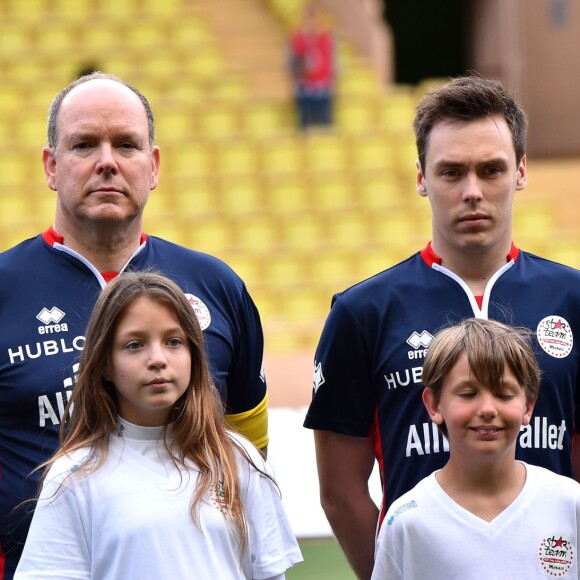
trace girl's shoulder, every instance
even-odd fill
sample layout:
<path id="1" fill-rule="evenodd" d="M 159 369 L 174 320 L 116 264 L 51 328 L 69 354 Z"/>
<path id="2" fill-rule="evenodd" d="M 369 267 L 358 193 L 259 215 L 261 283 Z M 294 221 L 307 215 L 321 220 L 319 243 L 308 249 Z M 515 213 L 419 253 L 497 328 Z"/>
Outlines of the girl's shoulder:
<path id="1" fill-rule="evenodd" d="M 67 477 L 80 471 L 82 472 L 84 467 L 87 467 L 89 462 L 95 459 L 94 455 L 90 447 L 85 447 L 73 451 L 57 458 L 53 463 L 49 469 L 46 478 L 47 481 L 51 481 L 57 483 L 61 483 Z"/>

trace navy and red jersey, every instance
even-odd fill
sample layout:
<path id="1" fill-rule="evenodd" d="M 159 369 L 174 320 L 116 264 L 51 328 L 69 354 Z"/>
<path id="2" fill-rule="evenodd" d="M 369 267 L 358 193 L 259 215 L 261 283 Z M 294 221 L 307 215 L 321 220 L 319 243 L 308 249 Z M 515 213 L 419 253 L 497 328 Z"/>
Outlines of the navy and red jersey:
<path id="1" fill-rule="evenodd" d="M 79 355 L 84 346 L 85 329 L 96 299 L 106 283 L 105 278 L 89 262 L 59 242 L 58 234 L 51 230 L 0 254 L 0 579 L 12 578 L 25 538 L 34 503 L 19 504 L 34 497 L 38 490 L 39 473 L 30 473 L 53 454 L 58 443 L 58 432 L 66 404 L 76 379 Z M 228 414 L 254 420 L 253 411 L 266 405 L 266 385 L 262 367 L 263 335 L 258 312 L 242 281 L 226 264 L 211 256 L 190 250 L 152 236 L 143 236 L 141 245 L 123 270 L 153 269 L 163 273 L 175 281 L 189 298 L 204 332 L 210 367 Z M 268 443 L 265 430 L 257 445 Z"/>
<path id="2" fill-rule="evenodd" d="M 468 317 L 488 318 L 531 329 L 535 335 L 534 346 L 543 373 L 539 396 L 530 425 L 522 428 L 518 441 L 517 457 L 529 463 L 539 465 L 566 476 L 572 476 L 571 453 L 572 437 L 580 424 L 580 349 L 573 336 L 580 337 L 580 271 L 512 248 L 506 264 L 490 280 L 479 302 L 460 278 L 442 266 L 430 246 L 399 264 L 336 295 L 316 352 L 312 401 L 305 420 L 305 427 L 361 437 L 372 435 L 384 491 L 383 510 L 422 479 L 445 464 L 448 458 L 448 443 L 429 418 L 422 402 L 422 363 L 430 342 L 437 331 Z"/>

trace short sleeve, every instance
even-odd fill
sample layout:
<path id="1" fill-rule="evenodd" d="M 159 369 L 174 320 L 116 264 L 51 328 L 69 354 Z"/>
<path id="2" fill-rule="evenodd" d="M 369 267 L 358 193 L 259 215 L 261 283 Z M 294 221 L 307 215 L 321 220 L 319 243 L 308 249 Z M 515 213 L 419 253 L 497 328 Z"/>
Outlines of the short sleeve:
<path id="1" fill-rule="evenodd" d="M 351 313 L 340 297 L 335 297 L 321 336 L 314 360 L 313 396 L 304 424 L 307 428 L 325 430 L 347 435 L 364 437 L 369 435 L 375 414 L 376 404 L 371 378 L 372 356 L 369 346 L 369 338 L 360 326 L 360 322 L 355 315 Z"/>
<path id="2" fill-rule="evenodd" d="M 53 580 L 87 580 L 91 578 L 90 557 L 82 522 L 82 517 L 74 484 L 71 487 L 68 477 L 63 483 L 63 471 L 57 462 L 50 470 L 37 503 L 30 529 L 18 567 L 15 574 L 15 580 L 30 578 L 49 578 Z"/>

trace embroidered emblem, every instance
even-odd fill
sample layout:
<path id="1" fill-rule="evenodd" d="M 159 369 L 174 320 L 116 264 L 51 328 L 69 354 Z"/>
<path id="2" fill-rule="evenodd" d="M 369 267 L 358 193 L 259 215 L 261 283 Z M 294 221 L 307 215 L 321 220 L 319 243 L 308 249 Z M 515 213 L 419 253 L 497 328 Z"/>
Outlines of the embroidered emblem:
<path id="1" fill-rule="evenodd" d="M 573 346 L 573 336 L 571 328 L 567 320 L 557 315 L 550 315 L 539 322 L 537 329 L 537 338 L 540 345 L 547 354 L 556 358 L 566 358 L 570 353 Z"/>
<path id="2" fill-rule="evenodd" d="M 185 296 L 191 305 L 196 315 L 200 325 L 202 331 L 206 329 L 210 326 L 211 322 L 211 315 L 209 310 L 202 300 L 201 300 L 193 294 L 185 293 Z"/>

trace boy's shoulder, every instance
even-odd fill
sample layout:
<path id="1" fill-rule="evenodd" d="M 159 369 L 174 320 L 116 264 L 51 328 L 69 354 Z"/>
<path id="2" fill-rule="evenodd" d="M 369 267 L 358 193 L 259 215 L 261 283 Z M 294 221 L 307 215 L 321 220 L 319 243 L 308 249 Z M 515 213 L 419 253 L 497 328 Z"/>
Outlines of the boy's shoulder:
<path id="1" fill-rule="evenodd" d="M 435 477 L 435 473 L 432 473 L 420 481 L 410 490 L 401 496 L 391 504 L 386 514 L 384 524 L 391 525 L 404 514 L 408 517 L 411 512 L 420 511 L 424 506 L 432 501 L 433 490 L 437 488 L 438 484 Z"/>
<path id="2" fill-rule="evenodd" d="M 566 493 L 580 498 L 580 483 L 569 477 L 558 474 L 546 468 L 540 466 L 524 463 L 527 471 L 527 475 L 531 480 L 535 482 L 536 486 L 540 486 L 555 490 L 560 494 Z"/>

